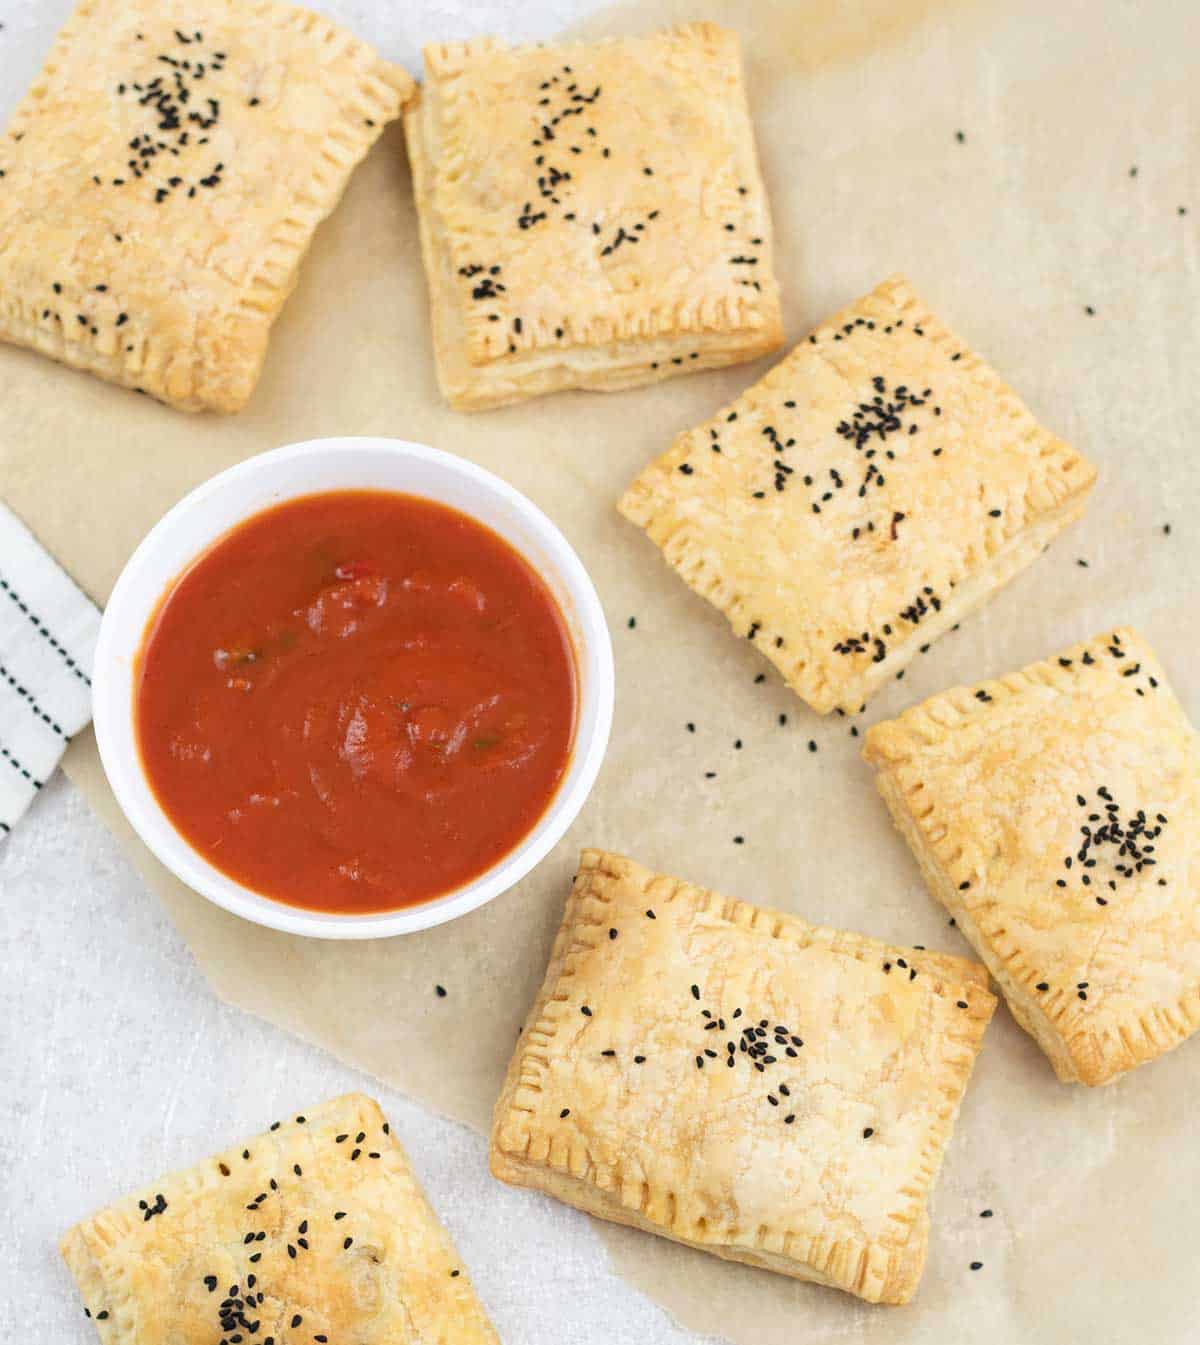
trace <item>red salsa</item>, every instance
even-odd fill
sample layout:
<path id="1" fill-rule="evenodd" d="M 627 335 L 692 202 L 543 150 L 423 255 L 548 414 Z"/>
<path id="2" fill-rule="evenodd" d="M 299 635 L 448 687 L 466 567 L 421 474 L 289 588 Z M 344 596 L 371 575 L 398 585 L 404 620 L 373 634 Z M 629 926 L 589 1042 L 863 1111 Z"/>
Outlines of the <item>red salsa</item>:
<path id="1" fill-rule="evenodd" d="M 271 898 L 326 912 L 381 912 L 432 899 L 478 876 L 515 847 L 541 818 L 567 769 L 577 712 L 574 656 L 561 612 L 543 581 L 517 552 L 486 527 L 447 507 L 404 494 L 347 490 L 299 498 L 254 516 L 213 545 L 172 585 L 147 628 L 134 681 L 139 751 L 154 794 L 176 828 L 203 857 L 234 879 Z"/>

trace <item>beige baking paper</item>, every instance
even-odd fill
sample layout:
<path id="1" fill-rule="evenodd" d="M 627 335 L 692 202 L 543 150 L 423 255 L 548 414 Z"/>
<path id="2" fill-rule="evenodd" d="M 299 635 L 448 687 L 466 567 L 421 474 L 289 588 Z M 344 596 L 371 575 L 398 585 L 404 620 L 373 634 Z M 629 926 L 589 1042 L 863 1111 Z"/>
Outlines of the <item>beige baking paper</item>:
<path id="1" fill-rule="evenodd" d="M 891 828 L 844 719 L 819 720 L 780 685 L 751 647 L 670 573 L 648 541 L 615 514 L 614 499 L 645 461 L 768 367 L 764 363 L 623 394 L 568 395 L 473 418 L 448 412 L 435 389 L 409 176 L 395 127 L 356 176 L 342 206 L 322 231 L 274 336 L 264 379 L 248 411 L 234 419 L 188 418 L 11 348 L 0 351 L 2 493 L 98 600 L 141 536 L 170 504 L 214 471 L 271 446 L 324 435 L 386 434 L 427 442 L 497 470 L 559 522 L 596 580 L 613 630 L 619 687 L 611 750 L 594 793 L 568 838 L 520 888 L 454 925 L 390 942 L 333 945 L 288 938 L 228 917 L 167 877 L 117 817 L 89 736 L 72 747 L 68 768 L 98 810 L 118 828 L 221 996 L 323 1046 L 443 1112 L 483 1129 L 516 1033 L 538 982 L 580 845 L 602 845 L 740 897 L 894 940 L 965 952 Z M 1200 718 L 1196 622 L 1200 538 L 1199 133 L 1196 7 L 1181 2 L 805 0 L 790 4 L 639 1 L 590 21 L 589 36 L 704 15 L 738 27 L 746 42 L 751 95 L 775 220 L 790 337 L 902 268 L 946 320 L 992 360 L 1047 424 L 1102 465 L 1088 517 L 984 610 L 938 644 L 868 708 L 868 723 L 953 683 L 1005 672 L 1119 621 L 1137 624 L 1155 644 L 1193 717 Z M 1098 1093 L 1065 1087 L 1002 1008 L 989 1032 L 934 1199 L 929 1267 L 914 1305 L 883 1309 L 611 1227 L 604 1237 L 620 1270 L 689 1326 L 747 1345 L 835 1342 L 1195 1341 L 1198 1264 L 1192 1195 L 1199 1184 L 1200 1041 Z"/>

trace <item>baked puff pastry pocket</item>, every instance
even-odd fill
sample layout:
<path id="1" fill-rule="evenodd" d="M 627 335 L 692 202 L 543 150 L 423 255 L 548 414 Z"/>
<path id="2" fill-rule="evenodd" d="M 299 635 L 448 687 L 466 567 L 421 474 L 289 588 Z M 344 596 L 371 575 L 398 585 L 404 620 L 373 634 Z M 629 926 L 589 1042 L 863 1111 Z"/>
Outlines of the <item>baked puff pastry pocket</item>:
<path id="1" fill-rule="evenodd" d="M 438 376 L 448 402 L 463 411 L 495 407 L 566 388 L 617 389 L 754 358 L 783 340 L 767 205 L 755 151 L 736 34 L 709 23 L 692 23 L 640 38 L 517 48 L 488 39 L 427 47 L 424 88 L 405 118 L 430 298 Z"/>
<path id="2" fill-rule="evenodd" d="M 1100 1085 L 1174 1047 L 1200 1026 L 1200 750 L 1198 740 L 1151 649 L 1135 632 L 1121 628 L 1005 677 L 938 695 L 867 732 L 863 755 L 878 771 L 877 784 L 931 888 L 989 968 L 1018 1022 L 1034 1037 L 1063 1081 Z"/>
<path id="3" fill-rule="evenodd" d="M 446 1233 L 436 1218 L 375 1101 L 360 1095 L 344 1095 L 190 1169 L 162 1179 L 69 1230 L 61 1248 L 103 1345 L 307 1345 L 494 1345 L 498 1342 Z"/>
<path id="4" fill-rule="evenodd" d="M 737 1261 L 839 1288 L 873 1302 L 905 1303 L 917 1288 L 928 1246 L 927 1201 L 994 1004 L 982 966 L 957 957 L 891 947 L 873 939 L 811 926 L 800 918 L 734 901 L 609 854 L 585 850 L 540 994 L 530 1014 L 495 1111 L 490 1150 L 493 1173 L 505 1182 L 538 1188 L 586 1211 Z"/>
<path id="5" fill-rule="evenodd" d="M 320 221 L 335 207 L 352 171 L 415 87 L 408 75 L 320 16 L 269 0 L 81 0 L 0 142 L 0 337 L 187 410 L 237 411 L 249 400 L 265 355 L 270 327 L 294 284 L 301 260 Z"/>
<path id="6" fill-rule="evenodd" d="M 1036 558 L 1063 527 L 1080 516 L 1097 472 L 1079 453 L 1045 429 L 991 369 L 938 321 L 903 278 L 893 278 L 819 328 L 762 379 L 708 422 L 683 435 L 635 481 L 620 502 L 621 513 L 645 530 L 689 586 L 723 612 L 738 633 L 753 640 L 801 698 L 817 711 L 857 712 L 884 681 Z"/>

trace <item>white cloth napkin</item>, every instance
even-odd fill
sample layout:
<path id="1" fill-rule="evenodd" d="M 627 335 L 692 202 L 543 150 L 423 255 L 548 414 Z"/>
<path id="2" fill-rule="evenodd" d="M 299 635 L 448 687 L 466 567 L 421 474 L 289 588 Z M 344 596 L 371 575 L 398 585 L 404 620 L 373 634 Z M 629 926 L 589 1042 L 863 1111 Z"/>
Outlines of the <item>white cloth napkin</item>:
<path id="1" fill-rule="evenodd" d="M 100 617 L 98 611 L 9 509 L 0 502 L 0 840 L 9 833 L 55 769 L 69 741 L 91 718 L 91 673 Z"/>

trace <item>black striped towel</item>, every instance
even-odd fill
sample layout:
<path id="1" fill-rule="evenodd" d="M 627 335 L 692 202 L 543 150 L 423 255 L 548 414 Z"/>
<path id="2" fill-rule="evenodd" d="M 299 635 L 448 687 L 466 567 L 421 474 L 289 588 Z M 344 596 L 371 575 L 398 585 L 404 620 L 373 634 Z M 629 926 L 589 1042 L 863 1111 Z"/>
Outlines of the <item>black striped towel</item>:
<path id="1" fill-rule="evenodd" d="M 10 831 L 57 765 L 69 741 L 91 718 L 91 670 L 101 615 L 12 512 L 0 502 L 0 838 Z"/>

